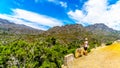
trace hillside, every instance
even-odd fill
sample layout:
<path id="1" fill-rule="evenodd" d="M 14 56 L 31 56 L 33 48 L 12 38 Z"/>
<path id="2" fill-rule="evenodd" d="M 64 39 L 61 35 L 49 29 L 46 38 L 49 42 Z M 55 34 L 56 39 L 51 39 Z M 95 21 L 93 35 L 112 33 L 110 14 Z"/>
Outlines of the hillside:
<path id="1" fill-rule="evenodd" d="M 46 36 L 54 37 L 58 39 L 59 39 L 62 44 L 66 44 L 75 43 L 75 42 L 79 44 L 82 44 L 83 39 L 86 37 L 88 37 L 90 41 L 90 44 L 97 43 L 104 43 L 111 42 L 120 38 L 120 31 L 114 30 L 103 24 L 96 24 L 85 27 L 80 24 L 73 24 L 75 25 L 71 25 L 61 26 L 62 27 L 58 26 L 54 27 L 50 29 L 49 30 L 44 32 L 43 34 L 46 38 Z"/>
<path id="2" fill-rule="evenodd" d="M 120 41 L 117 41 L 112 44 L 112 45 L 100 47 L 97 48 L 92 50 L 87 56 L 84 56 L 74 60 L 72 64 L 70 64 L 72 65 L 67 67 L 70 68 L 120 68 L 120 62 L 119 64 L 120 58 Z"/>
<path id="3" fill-rule="evenodd" d="M 70 53 L 74 53 L 76 48 L 80 47 L 83 43 L 85 37 L 87 37 L 89 41 L 90 49 L 95 47 L 96 45 L 98 46 L 102 43 L 109 44 L 113 41 L 120 38 L 119 31 L 118 31 L 115 33 L 107 30 L 110 28 L 106 26 L 105 30 L 103 31 L 102 31 L 104 29 L 98 24 L 97 27 L 93 27 L 94 25 L 89 26 L 90 28 L 85 27 L 80 24 L 69 25 L 61 26 L 57 26 L 50 29 L 46 31 L 42 31 L 42 33 L 41 34 L 41 30 L 37 30 L 27 26 L 15 24 L 6 20 L 0 19 L 0 68 L 38 68 L 60 68 L 63 63 L 63 60 L 64 56 Z M 102 30 L 94 30 L 99 28 L 102 29 Z M 102 32 L 103 32 L 107 34 L 102 34 Z M 114 29 L 113 31 L 115 31 Z M 98 33 L 100 34 L 97 34 Z"/>
<path id="4" fill-rule="evenodd" d="M 86 26 L 86 29 L 89 31 L 97 31 L 101 30 L 99 31 L 111 32 L 116 32 L 116 30 L 114 30 L 111 28 L 110 28 L 104 24 L 100 23 L 98 24 L 97 22 L 97 24 Z"/>
<path id="5" fill-rule="evenodd" d="M 16 24 L 7 20 L 1 19 L 0 20 L 0 33 L 4 33 L 13 34 L 39 34 L 44 31 L 36 29 L 35 29 L 31 27 L 20 24 Z"/>
<path id="6" fill-rule="evenodd" d="M 119 33 L 119 31 L 115 30 L 111 28 L 110 28 L 104 24 L 100 23 L 98 24 L 97 24 L 86 26 L 86 30 L 89 32 L 91 32 L 95 34 L 99 35 L 103 34 L 101 35 L 107 35 L 105 36 L 109 35 L 113 35 Z"/>

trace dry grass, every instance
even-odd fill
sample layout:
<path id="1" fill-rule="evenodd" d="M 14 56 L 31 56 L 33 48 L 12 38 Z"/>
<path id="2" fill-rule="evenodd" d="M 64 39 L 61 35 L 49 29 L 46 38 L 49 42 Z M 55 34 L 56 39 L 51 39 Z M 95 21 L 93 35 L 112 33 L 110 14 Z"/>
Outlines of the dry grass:
<path id="1" fill-rule="evenodd" d="M 70 67 L 71 68 L 120 68 L 120 43 L 118 42 L 117 42 L 113 43 L 113 44 L 109 46 L 99 47 L 93 50 L 91 50 L 93 51 L 89 53 L 88 56 L 84 56 L 74 60 L 73 66 L 72 64 Z"/>

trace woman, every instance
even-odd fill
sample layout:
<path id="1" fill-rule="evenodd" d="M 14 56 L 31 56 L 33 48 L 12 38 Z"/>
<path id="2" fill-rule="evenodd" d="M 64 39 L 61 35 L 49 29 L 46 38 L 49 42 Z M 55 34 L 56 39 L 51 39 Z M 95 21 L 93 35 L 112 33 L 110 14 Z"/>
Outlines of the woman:
<path id="1" fill-rule="evenodd" d="M 87 51 L 88 47 L 88 38 L 85 38 L 84 45 L 84 50 Z"/>

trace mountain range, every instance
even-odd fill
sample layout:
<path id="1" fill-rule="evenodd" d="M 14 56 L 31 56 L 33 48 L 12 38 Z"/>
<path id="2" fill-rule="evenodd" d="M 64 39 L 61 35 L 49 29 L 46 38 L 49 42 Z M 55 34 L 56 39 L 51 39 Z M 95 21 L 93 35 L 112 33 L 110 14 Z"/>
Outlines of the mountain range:
<path id="1" fill-rule="evenodd" d="M 99 43 L 104 43 L 120 39 L 120 31 L 118 31 L 108 27 L 108 26 L 105 25 L 100 23 L 101 24 L 96 24 L 87 26 L 85 27 L 80 24 L 69 25 L 63 26 L 59 27 L 61 26 L 57 26 L 52 28 L 47 31 L 46 31 L 43 33 L 45 36 L 49 36 L 59 38 L 60 42 L 64 44 L 65 42 L 65 44 L 72 43 L 76 41 L 78 42 L 83 41 L 85 37 L 88 37 L 91 42 L 91 44 L 96 42 Z"/>
<path id="2" fill-rule="evenodd" d="M 101 23 L 87 26 L 85 27 L 80 24 L 69 25 L 61 26 L 56 26 L 46 31 L 35 29 L 31 27 L 19 24 L 16 24 L 7 20 L 1 19 L 0 20 L 0 33 L 17 34 L 39 34 L 45 37 L 53 37 L 57 39 L 58 39 L 59 42 L 65 44 L 71 43 L 77 40 L 77 41 L 81 41 L 84 40 L 85 37 L 87 37 L 90 39 L 88 40 L 96 41 L 96 40 L 100 42 L 100 43 L 103 42 L 113 41 L 119 39 L 120 39 L 120 31 L 115 30 Z"/>

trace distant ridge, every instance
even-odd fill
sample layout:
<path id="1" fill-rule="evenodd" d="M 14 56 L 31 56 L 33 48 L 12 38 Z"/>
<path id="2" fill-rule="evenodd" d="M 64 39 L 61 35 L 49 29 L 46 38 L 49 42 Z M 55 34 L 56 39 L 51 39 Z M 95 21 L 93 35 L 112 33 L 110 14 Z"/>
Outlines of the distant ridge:
<path id="1" fill-rule="evenodd" d="M 91 25 L 86 27 L 87 31 L 93 32 L 94 33 L 99 34 L 99 32 L 105 35 L 107 35 L 109 33 L 115 33 L 120 31 L 115 30 L 111 28 L 110 28 L 104 24 L 103 23 L 99 23 L 97 24 Z"/>
<path id="2" fill-rule="evenodd" d="M 7 20 L 3 19 L 0 18 L 0 33 L 7 32 L 5 33 L 12 34 L 40 34 L 40 33 L 44 31 L 42 30 L 34 29 L 34 28 L 20 24 L 16 24 Z"/>
<path id="3" fill-rule="evenodd" d="M 101 24 L 96 24 L 85 27 L 80 24 L 76 24 L 61 26 L 62 27 L 58 26 L 54 27 L 50 29 L 49 30 L 44 32 L 43 34 L 46 36 L 49 36 L 58 38 L 63 41 L 60 42 L 66 43 L 73 42 L 75 40 L 81 41 L 86 37 L 90 38 L 89 39 L 89 40 L 94 41 L 96 40 L 101 43 L 101 42 L 105 42 L 112 41 L 116 40 L 120 38 L 120 31 L 118 31 L 108 27 L 108 26 L 105 25 L 100 23 Z"/>

